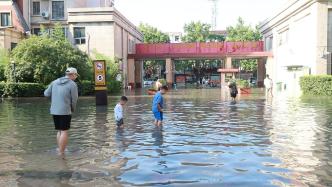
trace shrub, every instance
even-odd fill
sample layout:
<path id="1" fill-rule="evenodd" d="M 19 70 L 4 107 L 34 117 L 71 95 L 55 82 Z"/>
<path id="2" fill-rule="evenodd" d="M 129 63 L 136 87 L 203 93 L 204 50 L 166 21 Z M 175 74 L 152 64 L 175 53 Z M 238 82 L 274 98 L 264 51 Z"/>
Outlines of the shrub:
<path id="1" fill-rule="evenodd" d="M 239 88 L 249 88 L 249 81 L 247 80 L 239 79 L 236 81 L 236 85 L 237 84 Z"/>
<path id="2" fill-rule="evenodd" d="M 19 97 L 38 97 L 43 96 L 43 93 L 45 89 L 45 87 L 43 84 L 33 83 L 0 83 L 0 90 L 2 90 L 2 94 L 6 96 Z"/>
<path id="3" fill-rule="evenodd" d="M 95 91 L 95 86 L 93 82 L 86 80 L 82 81 L 77 83 L 79 92 L 80 97 L 81 96 L 89 96 L 94 95 Z M 120 93 L 120 92 L 122 88 L 122 82 L 112 80 L 114 81 L 108 81 L 107 84 L 107 90 L 109 94 Z"/>
<path id="4" fill-rule="evenodd" d="M 300 83 L 301 89 L 304 95 L 317 95 L 328 96 L 332 96 L 332 76 L 328 75 L 321 75 L 315 76 L 309 75 L 311 76 L 304 76 L 300 78 Z"/>
<path id="5" fill-rule="evenodd" d="M 64 75 L 65 70 L 69 66 L 77 68 L 80 76 L 83 80 L 92 79 L 92 65 L 87 54 L 72 46 L 62 35 L 62 29 L 58 25 L 53 32 L 56 33 L 50 36 L 46 35 L 38 36 L 32 36 L 20 42 L 17 47 L 13 50 L 11 56 L 16 65 L 15 76 L 16 80 L 23 82 L 28 82 L 48 84 L 57 78 Z M 7 77 L 11 74 L 7 73 Z"/>
<path id="6" fill-rule="evenodd" d="M 0 82 L 0 95 L 1 97 L 4 93 L 6 83 L 2 82 Z"/>
<path id="7" fill-rule="evenodd" d="M 6 80 L 5 71 L 6 66 L 10 63 L 10 59 L 9 54 L 5 49 L 1 48 L 0 49 L 0 81 L 4 81 Z"/>
<path id="8" fill-rule="evenodd" d="M 108 93 L 119 93 L 122 89 L 122 82 L 113 80 L 112 81 L 108 81 L 107 83 Z"/>
<path id="9" fill-rule="evenodd" d="M 94 83 L 90 81 L 86 80 L 82 80 L 84 81 L 81 81 L 77 83 L 79 94 L 81 96 L 86 96 L 93 95 L 94 93 Z"/>

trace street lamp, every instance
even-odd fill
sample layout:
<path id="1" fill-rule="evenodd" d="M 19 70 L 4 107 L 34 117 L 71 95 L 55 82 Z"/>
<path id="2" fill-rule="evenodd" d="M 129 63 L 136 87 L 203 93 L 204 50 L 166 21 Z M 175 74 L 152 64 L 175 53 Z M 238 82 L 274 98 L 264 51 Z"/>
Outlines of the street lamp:
<path id="1" fill-rule="evenodd" d="M 12 75 L 12 81 L 16 83 L 16 64 L 14 60 L 11 61 Z"/>

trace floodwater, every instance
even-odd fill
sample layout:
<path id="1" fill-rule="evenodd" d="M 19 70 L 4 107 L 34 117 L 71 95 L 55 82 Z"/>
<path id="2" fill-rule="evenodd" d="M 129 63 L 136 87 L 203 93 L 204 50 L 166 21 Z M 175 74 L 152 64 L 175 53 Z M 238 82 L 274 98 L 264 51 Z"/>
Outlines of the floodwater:
<path id="1" fill-rule="evenodd" d="M 44 98 L 4 100 L 0 103 L 0 186 L 39 187 L 102 186 L 242 186 L 332 186 L 332 98 L 288 98 L 281 95 L 267 101 L 262 94 L 241 97 L 237 103 L 231 103 L 217 88 L 208 90 L 178 90 L 170 92 L 165 98 L 165 118 L 164 127 L 154 127 L 152 114 L 150 110 L 152 97 L 144 95 L 142 91 L 128 93 L 129 100 L 125 113 L 125 129 L 116 129 L 113 114 L 113 108 L 119 97 L 110 97 L 108 107 L 96 107 L 94 98 L 80 98 L 77 113 L 73 116 L 69 147 L 64 161 L 56 155 L 55 133 L 51 116 L 48 114 L 49 102 Z"/>

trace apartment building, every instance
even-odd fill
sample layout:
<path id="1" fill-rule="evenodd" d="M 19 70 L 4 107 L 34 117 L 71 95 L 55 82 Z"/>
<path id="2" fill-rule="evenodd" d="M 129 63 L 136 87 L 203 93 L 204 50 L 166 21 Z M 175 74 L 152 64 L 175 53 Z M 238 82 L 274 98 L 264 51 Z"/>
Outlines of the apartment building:
<path id="1" fill-rule="evenodd" d="M 127 66 L 127 58 L 128 54 L 135 53 L 135 44 L 143 42 L 143 36 L 138 30 L 138 28 L 122 15 L 119 11 L 114 8 L 114 0 L 15 0 L 7 1 L 0 1 L 0 10 L 1 20 L 0 24 L 6 25 L 5 27 L 1 26 L 7 32 L 6 37 L 14 40 L 16 44 L 24 35 L 35 34 L 39 34 L 42 26 L 51 33 L 56 23 L 61 23 L 65 34 L 72 44 L 88 54 L 93 58 L 93 51 L 112 57 L 119 59 L 122 63 L 121 67 L 123 71 L 123 75 L 125 82 L 128 73 Z M 7 50 L 10 42 L 3 42 L 4 39 L 1 39 L 1 28 L 0 30 L 0 48 L 2 43 L 5 43 Z M 13 34 L 7 34 L 14 29 L 15 33 L 23 36 L 15 38 Z"/>
<path id="2" fill-rule="evenodd" d="M 9 50 L 13 49 L 22 38 L 27 34 L 29 34 L 29 28 L 25 21 L 24 20 L 22 14 L 22 12 L 19 5 L 16 1 L 7 0 L 4 0 L 0 1 L 0 48 L 4 48 L 8 50 Z"/>

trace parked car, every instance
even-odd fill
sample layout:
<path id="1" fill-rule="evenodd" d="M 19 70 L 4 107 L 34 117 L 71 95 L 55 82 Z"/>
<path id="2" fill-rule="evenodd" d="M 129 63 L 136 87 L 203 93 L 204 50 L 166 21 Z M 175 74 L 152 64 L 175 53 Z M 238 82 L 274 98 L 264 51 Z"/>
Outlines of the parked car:
<path id="1" fill-rule="evenodd" d="M 145 87 L 149 87 L 153 86 L 154 82 L 155 81 L 150 80 L 146 80 L 148 81 L 144 81 L 143 86 Z"/>

